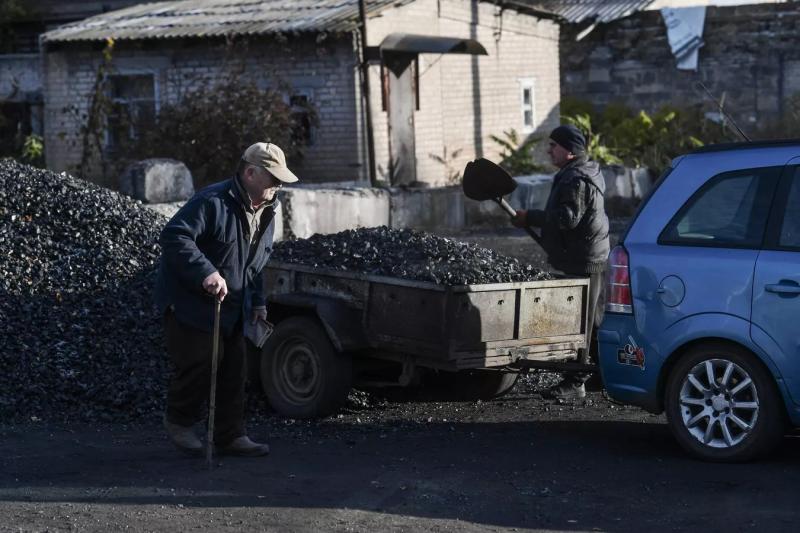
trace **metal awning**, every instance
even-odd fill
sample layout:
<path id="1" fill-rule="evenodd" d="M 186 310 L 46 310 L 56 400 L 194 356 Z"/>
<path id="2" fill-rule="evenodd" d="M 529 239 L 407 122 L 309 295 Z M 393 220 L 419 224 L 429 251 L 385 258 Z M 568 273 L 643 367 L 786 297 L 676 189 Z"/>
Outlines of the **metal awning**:
<path id="1" fill-rule="evenodd" d="M 488 55 L 487 51 L 477 40 L 402 33 L 392 33 L 385 37 L 379 46 L 375 47 L 382 53 L 387 52 L 417 54 L 425 53 L 446 54 L 453 53 L 457 54 Z"/>

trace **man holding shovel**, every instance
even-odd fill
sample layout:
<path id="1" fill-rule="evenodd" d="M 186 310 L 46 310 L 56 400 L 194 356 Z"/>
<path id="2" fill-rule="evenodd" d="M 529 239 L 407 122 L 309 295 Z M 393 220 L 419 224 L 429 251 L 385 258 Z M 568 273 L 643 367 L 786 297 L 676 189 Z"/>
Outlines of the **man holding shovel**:
<path id="1" fill-rule="evenodd" d="M 296 182 L 298 178 L 287 168 L 283 151 L 272 143 L 255 143 L 244 152 L 235 176 L 201 190 L 192 197 L 167 224 L 161 234 L 162 256 L 156 286 L 156 301 L 164 318 L 167 350 L 174 365 L 174 372 L 169 385 L 164 425 L 172 442 L 185 453 L 202 455 L 203 445 L 191 427 L 203 418 L 203 405 L 208 401 L 210 388 L 216 386 L 216 423 L 213 429 L 213 440 L 219 453 L 242 456 L 260 456 L 269 453 L 268 445 L 254 442 L 247 436 L 244 426 L 244 389 L 246 374 L 244 327 L 247 320 L 252 324 L 266 319 L 266 308 L 262 288 L 262 273 L 272 249 L 277 202 L 276 193 L 284 183 Z M 215 299 L 221 302 L 219 329 L 217 383 L 211 384 L 215 310 Z"/>
<path id="2" fill-rule="evenodd" d="M 518 227 L 541 227 L 541 244 L 548 256 L 548 261 L 553 268 L 571 276 L 590 277 L 588 322 L 590 335 L 589 346 L 595 346 L 596 328 L 602 320 L 604 303 L 602 296 L 605 285 L 605 273 L 609 251 L 609 223 L 604 207 L 604 180 L 597 163 L 587 158 L 586 151 L 586 138 L 576 126 L 562 124 L 551 133 L 547 152 L 553 164 L 558 167 L 549 196 L 543 210 L 518 210 L 511 223 Z M 558 398 L 585 398 L 585 383 L 590 375 L 585 373 L 568 374 L 561 383 L 550 390 L 550 396 Z M 588 349 L 579 351 L 578 363 L 589 363 L 590 355 Z"/>

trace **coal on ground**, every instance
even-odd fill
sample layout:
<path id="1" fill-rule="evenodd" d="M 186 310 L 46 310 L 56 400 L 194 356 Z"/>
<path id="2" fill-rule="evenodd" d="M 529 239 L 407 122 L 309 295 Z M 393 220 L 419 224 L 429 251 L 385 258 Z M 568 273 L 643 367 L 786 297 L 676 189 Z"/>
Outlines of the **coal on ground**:
<path id="1" fill-rule="evenodd" d="M 166 220 L 132 199 L 71 176 L 38 169 L 6 159 L 0 161 L 0 245 L 5 250 L 0 268 L 0 420 L 129 420 L 162 408 L 167 368 L 161 337 L 161 324 L 151 302 L 156 263 L 159 256 L 158 233 Z"/>

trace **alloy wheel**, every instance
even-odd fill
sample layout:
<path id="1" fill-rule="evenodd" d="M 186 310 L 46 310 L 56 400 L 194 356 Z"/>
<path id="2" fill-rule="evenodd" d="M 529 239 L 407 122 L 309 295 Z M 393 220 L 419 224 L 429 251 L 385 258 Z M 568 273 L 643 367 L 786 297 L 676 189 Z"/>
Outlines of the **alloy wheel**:
<path id="1" fill-rule="evenodd" d="M 703 445 L 715 448 L 730 448 L 742 443 L 751 433 L 759 416 L 760 406 L 757 388 L 751 376 L 740 366 L 726 359 L 712 358 L 698 363 L 686 374 L 681 385 L 679 398 L 681 418 L 688 433 Z"/>

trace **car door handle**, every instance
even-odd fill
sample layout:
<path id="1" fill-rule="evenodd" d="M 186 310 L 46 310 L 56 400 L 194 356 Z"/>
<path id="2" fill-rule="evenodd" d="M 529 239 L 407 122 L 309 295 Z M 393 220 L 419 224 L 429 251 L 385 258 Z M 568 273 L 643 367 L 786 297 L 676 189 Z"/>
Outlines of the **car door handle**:
<path id="1" fill-rule="evenodd" d="M 800 285 L 792 285 L 780 283 L 776 284 L 770 284 L 765 286 L 765 290 L 768 292 L 783 294 L 787 294 L 800 295 Z"/>

